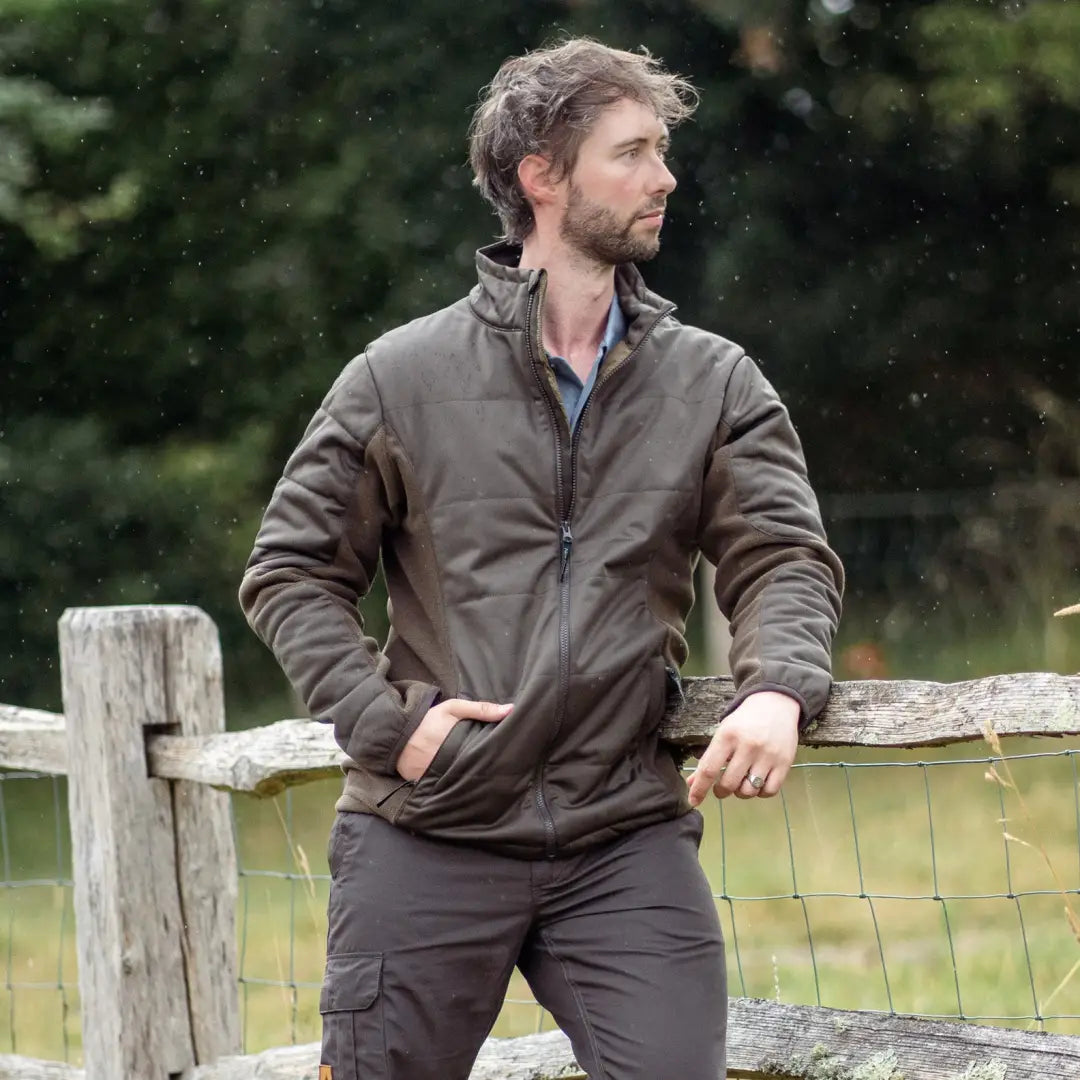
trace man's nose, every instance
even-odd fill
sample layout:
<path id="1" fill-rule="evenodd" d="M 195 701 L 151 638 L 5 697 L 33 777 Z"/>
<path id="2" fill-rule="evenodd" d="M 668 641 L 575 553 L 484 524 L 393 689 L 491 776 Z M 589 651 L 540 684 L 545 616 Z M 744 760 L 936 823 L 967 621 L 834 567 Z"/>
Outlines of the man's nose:
<path id="1" fill-rule="evenodd" d="M 668 194 L 676 188 L 677 182 L 673 174 L 662 159 L 658 159 L 658 170 L 654 182 L 654 190 Z"/>

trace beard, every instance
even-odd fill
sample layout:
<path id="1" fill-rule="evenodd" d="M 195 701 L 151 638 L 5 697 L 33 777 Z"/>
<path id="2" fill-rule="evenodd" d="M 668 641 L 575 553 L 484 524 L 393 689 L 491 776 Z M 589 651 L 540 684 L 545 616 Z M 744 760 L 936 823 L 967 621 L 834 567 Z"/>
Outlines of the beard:
<path id="1" fill-rule="evenodd" d="M 570 246 L 595 263 L 610 266 L 651 259 L 658 253 L 660 246 L 659 231 L 634 234 L 634 227 L 638 220 L 637 214 L 625 220 L 601 204 L 589 201 L 578 187 L 571 183 L 569 188 L 567 206 L 559 229 L 560 237 Z"/>

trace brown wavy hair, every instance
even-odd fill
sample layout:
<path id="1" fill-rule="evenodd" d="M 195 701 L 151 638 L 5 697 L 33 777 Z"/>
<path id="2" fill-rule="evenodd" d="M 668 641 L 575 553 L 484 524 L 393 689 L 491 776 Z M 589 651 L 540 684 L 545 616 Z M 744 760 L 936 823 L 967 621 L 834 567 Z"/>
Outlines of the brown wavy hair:
<path id="1" fill-rule="evenodd" d="M 558 179 L 568 174 L 574 166 L 579 149 L 601 112 L 626 98 L 650 107 L 670 129 L 690 117 L 698 104 L 698 92 L 686 78 L 668 72 L 644 47 L 639 53 L 617 50 L 588 38 L 573 38 L 506 60 L 481 95 L 469 129 L 469 159 L 474 175 L 473 183 L 498 214 L 507 240 L 523 241 L 535 227 L 532 209 L 518 181 L 518 164 L 529 154 L 539 154 L 550 162 Z"/>

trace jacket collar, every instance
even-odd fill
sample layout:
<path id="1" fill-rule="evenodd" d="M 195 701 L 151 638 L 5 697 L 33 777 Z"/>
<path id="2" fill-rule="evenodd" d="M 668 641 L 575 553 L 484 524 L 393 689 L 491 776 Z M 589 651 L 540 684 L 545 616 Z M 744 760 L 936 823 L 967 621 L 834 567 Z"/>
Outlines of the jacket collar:
<path id="1" fill-rule="evenodd" d="M 503 241 L 480 249 L 476 253 L 478 283 L 469 294 L 469 301 L 476 315 L 484 321 L 502 330 L 525 330 L 530 298 L 539 287 L 543 271 L 519 268 L 521 245 Z M 615 287 L 619 302 L 629 328 L 627 336 L 630 344 L 661 315 L 674 310 L 675 306 L 647 288 L 636 266 L 627 262 L 615 268 Z"/>

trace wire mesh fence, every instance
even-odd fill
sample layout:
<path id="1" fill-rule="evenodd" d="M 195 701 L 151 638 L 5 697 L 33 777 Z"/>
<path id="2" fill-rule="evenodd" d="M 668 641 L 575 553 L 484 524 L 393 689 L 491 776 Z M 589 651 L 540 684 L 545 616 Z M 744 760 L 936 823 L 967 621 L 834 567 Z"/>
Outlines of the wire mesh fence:
<path id="1" fill-rule="evenodd" d="M 330 877 L 327 870 L 326 843 L 333 817 L 333 806 L 340 783 L 329 781 L 289 790 L 272 800 L 258 801 L 234 796 L 240 887 L 238 921 L 241 1020 L 245 1049 L 256 1050 L 274 1045 L 311 1041 L 319 1036 L 318 1000 L 325 954 L 326 916 Z"/>
<path id="2" fill-rule="evenodd" d="M 758 815 L 751 834 L 726 804 L 720 811 L 718 900 L 726 925 L 733 993 L 793 1002 L 1038 1028 L 1066 1033 L 1080 1032 L 1080 991 L 1076 910 L 1079 882 L 1076 802 L 1076 749 L 926 761 L 925 756 L 900 762 L 850 761 L 807 765 L 797 770 L 777 805 Z M 763 849 L 779 856 L 760 867 Z"/>
<path id="3" fill-rule="evenodd" d="M 68 820 L 65 779 L 34 772 L 0 770 L 0 931 L 4 976 L 0 1006 L 0 1051 L 77 1063 L 81 1048 Z"/>
<path id="4" fill-rule="evenodd" d="M 840 760 L 807 760 L 796 766 L 779 798 L 769 801 L 708 803 L 701 855 L 725 929 L 730 993 L 792 1003 L 947 1018 L 1080 1034 L 1080 802 L 1076 746 L 1044 752 L 1026 741 L 1011 753 L 853 751 Z M 241 989 L 246 1047 L 251 1051 L 288 1041 L 313 1041 L 319 1035 L 318 1003 L 329 883 L 323 854 L 336 786 L 319 784 L 280 796 L 277 807 L 247 805 L 239 811 L 242 891 Z M 519 1035 L 554 1027 L 516 974 L 494 1034 Z M 278 860 L 271 862 L 262 836 L 273 838 Z"/>
<path id="5" fill-rule="evenodd" d="M 712 885 L 727 942 L 730 993 L 793 1003 L 967 1020 L 1079 1034 L 1080 1022 L 1080 744 L 1041 749 L 1047 744 L 1024 739 L 1005 753 L 976 746 L 914 752 L 853 750 L 826 760 L 805 750 L 777 800 L 708 802 L 701 858 Z M 328 889 L 325 849 L 339 781 L 327 781 L 289 790 L 271 801 L 234 797 L 240 880 L 239 916 L 240 996 L 246 1050 L 313 1041 L 319 1036 L 318 1000 L 324 957 Z M 0 772 L 0 854 L 4 975 L 0 1020 L 1 1051 L 80 1062 L 79 1002 L 75 966 L 65 780 L 34 773 Z M 524 1034 L 554 1027 L 516 975 L 495 1031 L 501 1036 Z"/>

